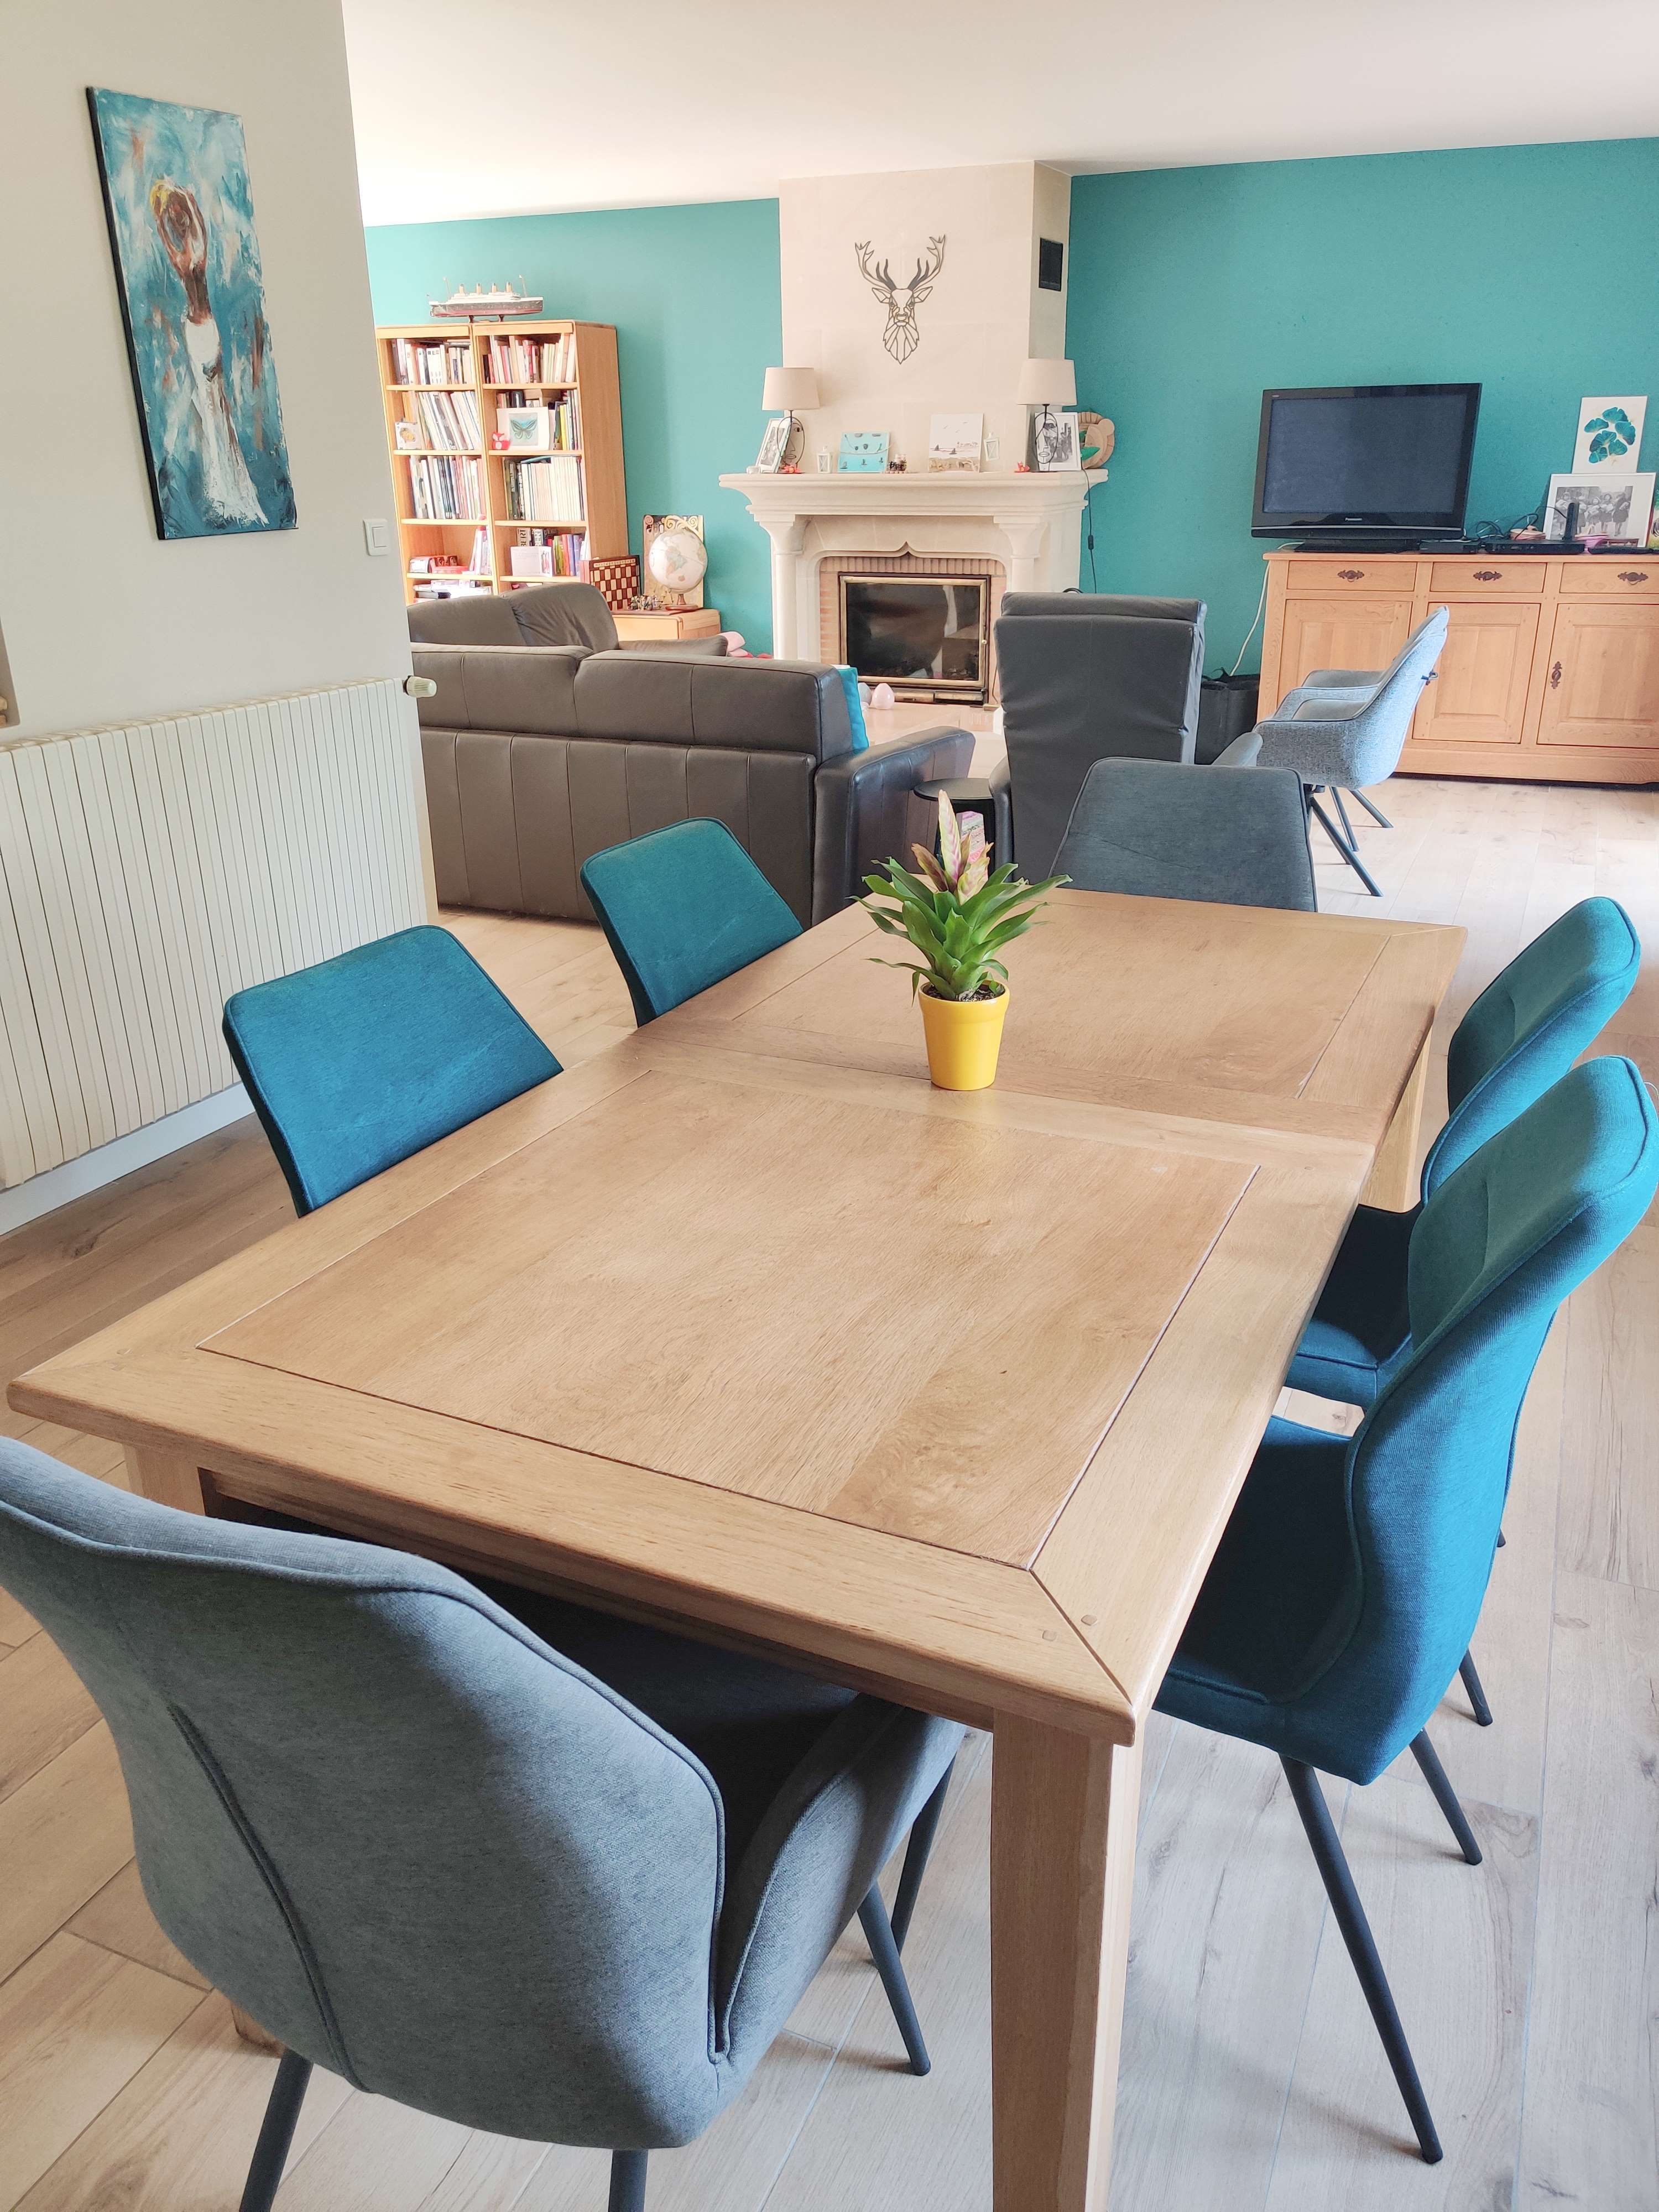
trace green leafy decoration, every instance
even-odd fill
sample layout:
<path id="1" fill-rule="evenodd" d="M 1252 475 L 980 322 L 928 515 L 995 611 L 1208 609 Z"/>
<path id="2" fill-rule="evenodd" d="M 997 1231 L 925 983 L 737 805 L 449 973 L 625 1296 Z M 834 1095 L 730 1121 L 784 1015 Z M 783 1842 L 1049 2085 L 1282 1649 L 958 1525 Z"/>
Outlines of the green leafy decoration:
<path id="1" fill-rule="evenodd" d="M 912 873 L 894 858 L 864 879 L 872 895 L 860 902 L 884 933 L 907 939 L 920 961 L 877 960 L 911 975 L 913 997 L 924 985 L 938 998 L 952 1000 L 1001 995 L 1008 972 L 996 955 L 1032 925 L 1048 892 L 1069 879 L 1057 875 L 1033 886 L 1018 877 L 1012 863 L 988 871 L 982 837 L 963 838 L 947 797 L 939 798 L 942 860 L 919 845 L 913 848 L 920 872 Z M 897 902 L 891 906 L 877 903 L 882 896 Z"/>
<path id="2" fill-rule="evenodd" d="M 1583 426 L 1584 432 L 1592 434 L 1588 459 L 1594 465 L 1618 458 L 1631 451 L 1636 442 L 1635 424 L 1624 409 L 1611 406 L 1587 421 Z"/>

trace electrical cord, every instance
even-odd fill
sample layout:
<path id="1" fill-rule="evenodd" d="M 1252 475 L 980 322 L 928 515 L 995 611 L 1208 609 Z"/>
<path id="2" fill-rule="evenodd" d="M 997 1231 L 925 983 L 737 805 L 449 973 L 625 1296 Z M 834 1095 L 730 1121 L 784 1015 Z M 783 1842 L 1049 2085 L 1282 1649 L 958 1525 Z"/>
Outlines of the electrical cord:
<path id="1" fill-rule="evenodd" d="M 1268 586 L 1269 572 L 1264 564 L 1263 580 L 1257 609 L 1232 667 L 1225 672 L 1229 678 L 1237 675 L 1258 627 L 1261 623 Z M 1282 541 L 1283 544 L 1291 544 L 1296 541 Z M 1282 545 L 1273 550 L 1282 550 Z"/>
<path id="2" fill-rule="evenodd" d="M 1085 515 L 1086 541 L 1091 568 L 1091 590 L 1097 593 L 1098 586 L 1095 553 L 1096 544 L 1093 522 L 1092 497 L 1099 486 L 1097 483 L 1088 485 L 1085 489 Z"/>

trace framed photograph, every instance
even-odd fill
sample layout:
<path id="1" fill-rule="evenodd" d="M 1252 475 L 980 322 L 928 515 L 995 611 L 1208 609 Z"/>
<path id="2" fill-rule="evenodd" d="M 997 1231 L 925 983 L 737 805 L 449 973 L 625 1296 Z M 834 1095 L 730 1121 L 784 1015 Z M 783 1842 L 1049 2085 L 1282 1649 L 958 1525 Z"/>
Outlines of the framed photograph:
<path id="1" fill-rule="evenodd" d="M 1597 537 L 1642 547 L 1646 544 L 1651 517 L 1656 477 L 1654 472 L 1590 472 L 1552 475 L 1546 504 L 1544 534 L 1547 540 L 1560 541 L 1565 538 L 1566 509 L 1572 503 L 1577 503 L 1577 537 Z"/>
<path id="2" fill-rule="evenodd" d="M 423 441 L 421 427 L 417 422 L 405 418 L 397 422 L 394 426 L 395 448 L 399 452 L 416 452 L 423 449 Z"/>
<path id="3" fill-rule="evenodd" d="M 757 472 L 775 473 L 781 469 L 789 439 L 792 419 L 787 414 L 774 417 L 769 422 L 754 467 Z"/>
<path id="4" fill-rule="evenodd" d="M 888 466 L 890 436 L 888 432 L 849 432 L 842 433 L 839 447 L 838 472 L 885 473 Z"/>
<path id="5" fill-rule="evenodd" d="M 511 452 L 545 452 L 550 450 L 552 411 L 545 407 L 528 408 L 501 407 L 497 409 L 497 430 L 507 441 L 501 450 Z"/>
<path id="6" fill-rule="evenodd" d="M 1589 472 L 1636 471 L 1638 462 L 1648 397 L 1644 396 L 1587 397 L 1580 402 L 1577 433 L 1572 465 L 1572 476 L 1581 478 Z"/>
<path id="7" fill-rule="evenodd" d="M 979 471 L 983 434 L 983 414 L 954 413 L 933 415 L 930 422 L 928 465 L 929 472 Z"/>
<path id="8" fill-rule="evenodd" d="M 1036 418 L 1034 428 L 1034 445 L 1037 468 L 1040 471 L 1077 471 L 1082 467 L 1077 412 L 1050 410 Z"/>
<path id="9" fill-rule="evenodd" d="M 294 528 L 296 517 L 240 118 L 234 114 L 89 87 L 88 97 L 158 536 L 173 540 Z"/>

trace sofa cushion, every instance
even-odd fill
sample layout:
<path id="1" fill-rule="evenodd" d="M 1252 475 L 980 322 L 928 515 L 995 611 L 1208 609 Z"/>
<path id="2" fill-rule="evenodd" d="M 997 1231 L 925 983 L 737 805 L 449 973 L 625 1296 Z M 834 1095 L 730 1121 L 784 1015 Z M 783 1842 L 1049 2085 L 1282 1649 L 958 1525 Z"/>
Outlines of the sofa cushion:
<path id="1" fill-rule="evenodd" d="M 577 732 L 574 677 L 587 649 L 575 645 L 556 647 L 416 645 L 412 655 L 416 673 L 437 684 L 436 695 L 418 702 L 422 726 L 568 736 Z"/>
<path id="2" fill-rule="evenodd" d="M 595 650 L 615 649 L 618 635 L 611 610 L 599 590 L 589 584 L 571 580 L 513 591 L 507 599 L 525 644 L 537 646 L 585 646 Z"/>
<path id="3" fill-rule="evenodd" d="M 841 678 L 853 734 L 852 750 L 860 752 L 868 748 L 869 741 L 856 671 L 849 665 L 836 665 L 836 673 Z"/>
<path id="4" fill-rule="evenodd" d="M 823 761 L 857 749 L 840 672 L 821 665 L 750 659 L 660 659 L 619 652 L 589 655 L 578 672 L 574 694 L 580 735 L 594 739 L 644 739 L 755 752 L 791 752 Z"/>
<path id="5" fill-rule="evenodd" d="M 525 641 L 507 600 L 479 592 L 447 599 L 414 601 L 406 611 L 411 642 L 453 645 L 520 645 Z"/>

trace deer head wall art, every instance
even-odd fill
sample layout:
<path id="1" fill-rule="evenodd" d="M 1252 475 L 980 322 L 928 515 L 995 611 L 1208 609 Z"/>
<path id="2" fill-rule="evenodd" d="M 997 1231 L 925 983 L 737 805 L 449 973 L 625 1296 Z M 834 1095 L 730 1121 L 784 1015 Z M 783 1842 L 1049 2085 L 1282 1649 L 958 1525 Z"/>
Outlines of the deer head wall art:
<path id="1" fill-rule="evenodd" d="M 915 272 L 907 284 L 896 283 L 888 262 L 872 263 L 871 241 L 855 243 L 854 249 L 860 270 L 877 299 L 885 306 L 887 319 L 882 338 L 885 349 L 897 362 L 904 362 L 921 343 L 916 310 L 929 295 L 945 260 L 945 237 L 942 234 L 929 239 L 927 256 L 917 260 Z"/>

